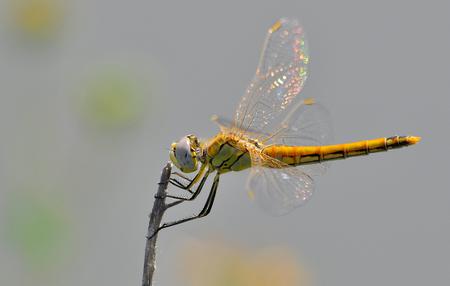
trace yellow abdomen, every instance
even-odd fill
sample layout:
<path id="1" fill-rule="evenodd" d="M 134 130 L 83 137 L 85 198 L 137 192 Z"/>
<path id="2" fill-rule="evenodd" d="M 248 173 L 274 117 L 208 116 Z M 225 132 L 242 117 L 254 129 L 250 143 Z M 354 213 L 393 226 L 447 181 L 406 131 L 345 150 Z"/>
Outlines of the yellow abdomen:
<path id="1" fill-rule="evenodd" d="M 343 159 L 355 156 L 368 155 L 368 154 L 402 147 L 412 145 L 420 141 L 420 137 L 410 136 L 393 136 L 393 137 L 373 139 L 349 143 L 323 146 L 297 146 L 275 145 L 269 146 L 263 149 L 263 153 L 279 160 L 280 160 L 289 165 L 295 166 L 305 164 L 315 163 L 332 160 Z"/>

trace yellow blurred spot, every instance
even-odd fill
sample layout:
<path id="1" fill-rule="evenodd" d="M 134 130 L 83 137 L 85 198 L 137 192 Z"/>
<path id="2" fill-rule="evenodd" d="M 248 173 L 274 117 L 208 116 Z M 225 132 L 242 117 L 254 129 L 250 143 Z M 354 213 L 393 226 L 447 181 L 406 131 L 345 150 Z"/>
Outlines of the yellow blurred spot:
<path id="1" fill-rule="evenodd" d="M 47 37 L 57 30 L 60 25 L 62 14 L 62 9 L 60 1 L 56 0 L 10 0 L 13 1 L 12 10 L 12 18 L 16 27 L 23 32 L 31 36 L 42 37 Z"/>
<path id="2" fill-rule="evenodd" d="M 201 286 L 275 286 L 301 286 L 310 285 L 308 276 L 296 259 L 288 249 L 276 247 L 252 251 L 236 246 L 218 242 L 205 241 L 201 242 L 195 242 L 187 243 L 181 253 L 182 270 L 183 276 L 180 278 L 184 285 Z"/>

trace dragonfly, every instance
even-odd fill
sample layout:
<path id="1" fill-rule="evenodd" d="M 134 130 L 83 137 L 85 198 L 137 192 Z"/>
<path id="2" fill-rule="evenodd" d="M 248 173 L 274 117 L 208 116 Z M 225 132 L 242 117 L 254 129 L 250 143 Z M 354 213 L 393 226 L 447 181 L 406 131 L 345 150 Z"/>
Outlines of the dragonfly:
<path id="1" fill-rule="evenodd" d="M 187 135 L 171 145 L 169 154 L 171 161 L 181 172 L 173 172 L 169 183 L 189 192 L 188 197 L 184 197 L 166 194 L 178 202 L 194 200 L 200 193 L 211 174 L 215 174 L 205 205 L 198 214 L 161 225 L 158 230 L 203 217 L 209 214 L 212 208 L 222 174 L 250 169 L 250 173 L 246 186 L 250 196 L 260 203 L 263 208 L 276 215 L 282 215 L 309 201 L 314 191 L 314 179 L 326 171 L 329 161 L 361 156 L 416 144 L 422 138 L 415 136 L 392 136 L 341 144 L 331 144 L 332 132 L 330 116 L 320 99 L 303 95 L 302 91 L 308 76 L 309 55 L 304 30 L 296 19 L 282 18 L 274 23 L 268 30 L 259 62 L 254 76 L 238 105 L 233 120 L 227 120 L 216 116 L 212 119 L 220 126 L 220 132 L 215 136 L 206 140 L 200 140 L 194 135 Z M 196 172 L 192 179 L 185 174 Z"/>

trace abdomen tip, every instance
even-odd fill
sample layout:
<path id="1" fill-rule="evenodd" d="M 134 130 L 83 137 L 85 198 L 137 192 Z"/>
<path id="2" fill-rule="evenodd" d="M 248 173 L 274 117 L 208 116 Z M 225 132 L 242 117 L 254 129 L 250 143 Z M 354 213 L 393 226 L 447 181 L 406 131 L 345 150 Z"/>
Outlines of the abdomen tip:
<path id="1" fill-rule="evenodd" d="M 412 145 L 418 143 L 421 139 L 421 137 L 417 136 L 408 136 L 407 139 L 408 144 Z"/>

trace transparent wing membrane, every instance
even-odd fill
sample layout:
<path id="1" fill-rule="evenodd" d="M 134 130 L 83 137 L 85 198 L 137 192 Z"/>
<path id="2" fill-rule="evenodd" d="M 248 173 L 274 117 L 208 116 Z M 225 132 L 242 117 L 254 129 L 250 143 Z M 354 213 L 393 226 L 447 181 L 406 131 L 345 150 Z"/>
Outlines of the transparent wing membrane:
<path id="1" fill-rule="evenodd" d="M 302 101 L 293 108 L 279 126 L 278 129 L 273 132 L 272 136 L 265 139 L 266 144 L 277 144 L 299 146 L 314 146 L 330 144 L 333 138 L 333 130 L 329 114 L 326 108 L 314 99 L 309 98 Z"/>
<path id="2" fill-rule="evenodd" d="M 247 188 L 250 193 L 254 195 L 255 199 L 263 209 L 273 215 L 283 215 L 288 213 L 297 207 L 302 205 L 308 201 L 313 194 L 314 184 L 311 177 L 298 168 L 290 167 L 279 161 L 270 157 L 266 158 L 261 158 L 257 155 L 252 155 L 252 161 L 253 165 L 247 183 Z"/>
<path id="3" fill-rule="evenodd" d="M 234 122 L 231 120 L 227 118 L 221 116 L 215 115 L 213 115 L 210 120 L 217 124 L 222 132 L 227 131 L 233 130 L 233 126 Z M 262 134 L 256 130 L 252 129 L 248 129 L 245 133 L 245 135 L 255 139 L 263 137 L 266 138 L 270 136 L 272 136 L 268 133 Z"/>
<path id="4" fill-rule="evenodd" d="M 321 146 L 331 144 L 333 137 L 333 130 L 330 116 L 326 108 L 314 99 L 308 98 L 297 104 L 288 114 L 281 124 L 279 125 L 278 130 L 275 130 L 272 135 L 262 140 L 266 144 L 270 145 L 275 144 L 297 146 Z M 323 162 L 309 165 L 303 165 L 296 167 L 311 176 L 323 175 L 329 166 L 329 163 Z"/>
<path id="5" fill-rule="evenodd" d="M 259 64 L 255 76 L 238 106 L 235 116 L 235 133 L 244 133 L 248 130 L 255 130 L 263 134 L 270 130 L 266 128 L 268 125 L 273 127 L 276 118 L 280 118 L 290 104 L 302 89 L 308 74 L 307 68 L 309 59 L 306 42 L 303 30 L 296 20 L 288 19 L 282 19 L 278 21 L 269 29 Z"/>

